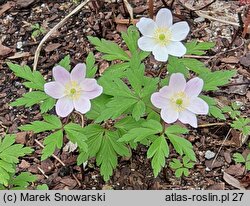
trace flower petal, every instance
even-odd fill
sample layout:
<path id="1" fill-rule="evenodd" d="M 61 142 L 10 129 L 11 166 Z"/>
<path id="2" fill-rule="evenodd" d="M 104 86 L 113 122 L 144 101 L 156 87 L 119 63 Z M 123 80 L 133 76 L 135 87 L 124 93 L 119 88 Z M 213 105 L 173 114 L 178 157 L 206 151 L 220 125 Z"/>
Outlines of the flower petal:
<path id="1" fill-rule="evenodd" d="M 149 37 L 153 37 L 154 35 L 155 30 L 157 29 L 157 25 L 156 24 L 152 19 L 148 18 L 142 17 L 136 25 L 136 26 L 142 34 L 143 35 Z"/>
<path id="2" fill-rule="evenodd" d="M 174 41 L 181 41 L 185 39 L 188 34 L 190 30 L 190 28 L 188 24 L 186 23 L 188 22 L 183 21 L 181 22 L 175 23 L 175 24 L 171 26 L 170 31 L 172 32 L 172 36 L 171 40 Z"/>
<path id="3" fill-rule="evenodd" d="M 166 107 L 167 102 L 169 102 L 169 100 L 163 97 L 160 93 L 161 92 L 155 92 L 157 93 L 153 93 L 151 96 L 151 101 L 154 106 L 161 109 Z"/>
<path id="4" fill-rule="evenodd" d="M 169 86 L 166 86 L 162 87 L 159 91 L 160 95 L 163 97 L 168 99 L 171 98 L 174 92 Z"/>
<path id="5" fill-rule="evenodd" d="M 197 77 L 194 78 L 188 81 L 186 85 L 185 92 L 188 96 L 192 97 L 196 97 L 201 93 L 204 83 L 202 79 Z"/>
<path id="6" fill-rule="evenodd" d="M 85 98 L 82 94 L 79 98 L 80 99 L 74 100 L 74 106 L 77 111 L 83 114 L 87 113 L 90 110 L 91 106 L 90 100 Z"/>
<path id="7" fill-rule="evenodd" d="M 82 91 L 92 91 L 96 89 L 97 89 L 98 85 L 99 86 L 96 80 L 92 78 L 86 78 L 81 82 L 80 86 Z"/>
<path id="8" fill-rule="evenodd" d="M 76 65 L 71 72 L 70 77 L 71 77 L 71 81 L 75 81 L 79 83 L 85 78 L 86 74 L 86 65 L 82 63 L 80 63 Z"/>
<path id="9" fill-rule="evenodd" d="M 103 91 L 103 88 L 101 86 L 97 85 L 95 89 L 90 91 L 82 91 L 82 96 L 83 94 L 84 98 L 89 99 L 93 99 L 101 95 Z"/>
<path id="10" fill-rule="evenodd" d="M 156 17 L 156 23 L 158 27 L 164 27 L 168 28 L 172 26 L 173 22 L 173 19 L 171 11 L 169 9 L 163 8 L 164 9 L 160 9 L 157 14 Z"/>
<path id="11" fill-rule="evenodd" d="M 156 44 L 154 39 L 150 37 L 142 36 L 143 37 L 139 38 L 138 42 L 138 46 L 141 50 L 146 51 L 152 51 Z"/>
<path id="12" fill-rule="evenodd" d="M 57 82 L 53 81 L 54 82 L 49 82 L 44 84 L 44 89 L 45 93 L 55 99 L 58 99 L 63 97 L 64 95 L 65 97 L 65 89 L 63 85 Z"/>
<path id="13" fill-rule="evenodd" d="M 57 115 L 61 117 L 65 117 L 67 116 L 73 111 L 74 107 L 72 99 L 71 99 L 67 96 L 64 97 L 59 99 L 56 104 L 56 111 Z"/>
<path id="14" fill-rule="evenodd" d="M 161 113 L 161 118 L 167 123 L 169 124 L 174 122 L 177 121 L 179 114 L 178 112 L 169 105 L 168 106 L 164 106 L 166 107 L 162 109 L 160 115 Z"/>
<path id="15" fill-rule="evenodd" d="M 70 73 L 64 68 L 58 65 L 59 66 L 55 66 L 52 71 L 53 75 L 53 76 L 55 80 L 56 81 L 63 85 L 67 84 L 70 80 Z"/>
<path id="16" fill-rule="evenodd" d="M 208 104 L 202 99 L 198 97 L 193 97 L 190 101 L 190 105 L 186 108 L 190 111 L 196 114 L 201 114 L 205 115 L 208 114 L 209 108 Z"/>
<path id="17" fill-rule="evenodd" d="M 166 49 L 167 48 L 160 45 L 156 45 L 153 49 L 153 52 L 152 52 L 154 56 L 154 57 L 157 61 L 166 62 L 168 59 L 168 50 Z"/>
<path id="18" fill-rule="evenodd" d="M 182 92 L 185 90 L 186 86 L 186 81 L 183 74 L 181 73 L 175 73 L 170 76 L 169 86 L 170 90 L 174 91 L 173 92 L 173 93 Z"/>
<path id="19" fill-rule="evenodd" d="M 168 45 L 167 45 L 166 49 L 167 49 L 168 54 L 179 57 L 181 57 L 186 54 L 186 48 L 181 42 L 177 42 L 173 41 Z"/>
<path id="20" fill-rule="evenodd" d="M 196 115 L 191 112 L 187 110 L 185 110 L 179 113 L 179 118 L 178 118 L 182 123 L 186 124 L 190 124 L 192 127 L 197 128 L 197 119 Z"/>

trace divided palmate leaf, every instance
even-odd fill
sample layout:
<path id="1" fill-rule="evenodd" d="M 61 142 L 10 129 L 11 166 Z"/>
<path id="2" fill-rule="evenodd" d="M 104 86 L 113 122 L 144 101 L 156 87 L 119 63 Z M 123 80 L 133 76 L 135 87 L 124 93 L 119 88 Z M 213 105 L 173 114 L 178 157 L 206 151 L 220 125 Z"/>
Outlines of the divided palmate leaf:
<path id="1" fill-rule="evenodd" d="M 61 149 L 63 145 L 63 131 L 61 130 L 59 130 L 55 132 L 46 137 L 43 143 L 45 147 L 44 148 L 42 151 L 41 161 L 42 159 L 42 161 L 46 159 L 51 156 L 55 152 L 56 148 L 59 149 Z"/>
<path id="2" fill-rule="evenodd" d="M 187 42 L 185 45 L 185 46 L 187 50 L 186 54 L 195 55 L 203 55 L 207 52 L 205 51 L 211 49 L 215 46 L 215 43 L 213 42 L 204 42 L 190 41 L 192 42 Z"/>
<path id="3" fill-rule="evenodd" d="M 22 78 L 26 80 L 28 80 L 28 82 L 25 82 L 23 83 L 26 87 L 43 91 L 44 89 L 44 84 L 46 83 L 43 77 L 40 72 L 36 71 L 31 71 L 30 67 L 26 65 L 25 66 L 21 66 L 17 64 L 15 64 L 8 62 L 7 64 L 12 71 L 13 71 L 16 76 Z"/>
<path id="4" fill-rule="evenodd" d="M 154 176 L 156 177 L 159 173 L 161 171 L 162 167 L 164 167 L 166 162 L 165 159 L 166 158 L 169 156 L 169 148 L 166 140 L 164 136 L 160 136 L 160 137 L 155 138 L 154 142 L 152 143 L 147 152 L 147 158 L 152 158 L 151 163 L 153 170 Z"/>
<path id="5" fill-rule="evenodd" d="M 86 60 L 86 66 L 87 68 L 86 73 L 86 77 L 89 78 L 94 78 L 98 68 L 97 67 L 96 65 L 95 67 L 95 57 L 93 53 L 94 52 L 90 52 L 87 57 Z"/>
<path id="6" fill-rule="evenodd" d="M 57 130 L 55 129 L 60 129 L 62 128 L 62 124 L 60 120 L 57 116 L 53 115 L 44 115 L 43 117 L 45 121 L 35 121 L 29 124 L 24 125 L 19 127 L 20 130 L 27 131 L 33 131 L 34 133 L 38 133 L 46 131 Z"/>
<path id="7" fill-rule="evenodd" d="M 5 186 L 7 186 L 11 177 L 15 172 L 15 165 L 19 162 L 18 158 L 22 157 L 28 154 L 32 153 L 33 150 L 20 144 L 15 144 L 14 145 L 16 136 L 14 135 L 7 135 L 2 139 L 0 139 L 0 184 L 2 184 Z"/>
<path id="8" fill-rule="evenodd" d="M 168 127 L 165 132 L 165 133 L 174 147 L 177 153 L 178 152 L 181 156 L 185 154 L 190 160 L 196 161 L 195 153 L 194 153 L 192 144 L 189 141 L 182 137 L 178 136 L 178 135 L 187 133 L 187 132 L 184 128 L 182 132 L 181 130 L 183 129 L 173 129 L 173 127 L 180 127 L 176 125 L 175 125 Z"/>
<path id="9" fill-rule="evenodd" d="M 70 71 L 71 70 L 70 59 L 70 55 L 66 55 L 58 64 L 59 65 L 66 69 L 66 70 Z"/>
<path id="10" fill-rule="evenodd" d="M 130 58 L 129 58 L 128 54 L 115 43 L 114 42 L 103 39 L 100 40 L 99 38 L 95 37 L 88 36 L 88 40 L 89 40 L 91 44 L 95 45 L 96 50 L 100 51 L 101 52 L 105 54 L 101 57 L 104 59 L 110 61 L 114 60 L 118 60 L 129 61 Z"/>
<path id="11" fill-rule="evenodd" d="M 10 189 L 15 190 L 23 190 L 27 189 L 27 186 L 31 183 L 35 182 L 37 179 L 36 175 L 32 175 L 31 173 L 27 172 L 22 172 L 22 173 L 15 177 L 12 177 L 9 182 L 9 186 L 10 185 L 14 186 Z"/>
<path id="12" fill-rule="evenodd" d="M 137 128 L 134 128 L 130 130 L 119 139 L 119 142 L 128 142 L 132 140 L 135 142 L 139 142 L 142 141 L 148 137 L 152 136 L 158 133 L 162 132 L 162 125 L 157 121 L 153 120 L 149 120 L 147 121 L 142 123 L 141 127 Z"/>
<path id="13" fill-rule="evenodd" d="M 84 133 L 86 134 L 87 138 L 86 142 L 88 146 L 88 154 L 86 155 L 85 156 L 82 152 L 82 157 L 78 159 L 78 164 L 82 164 L 83 162 L 87 160 L 87 158 L 96 157 L 96 161 L 98 166 L 100 166 L 101 175 L 103 176 L 105 181 L 109 180 L 109 179 L 117 165 L 117 161 L 118 155 L 123 156 L 130 156 L 130 153 L 128 149 L 125 145 L 126 144 L 116 141 L 118 140 L 120 136 L 118 131 L 108 131 L 104 129 L 99 125 L 95 124 L 93 124 L 84 128 Z"/>
<path id="14" fill-rule="evenodd" d="M 203 90 L 206 91 L 210 91 L 217 90 L 219 86 L 222 86 L 227 84 L 230 80 L 236 73 L 236 70 L 229 70 L 231 71 L 226 70 L 224 71 L 218 71 L 207 73 L 203 73 L 198 76 L 204 80 L 204 85 Z"/>

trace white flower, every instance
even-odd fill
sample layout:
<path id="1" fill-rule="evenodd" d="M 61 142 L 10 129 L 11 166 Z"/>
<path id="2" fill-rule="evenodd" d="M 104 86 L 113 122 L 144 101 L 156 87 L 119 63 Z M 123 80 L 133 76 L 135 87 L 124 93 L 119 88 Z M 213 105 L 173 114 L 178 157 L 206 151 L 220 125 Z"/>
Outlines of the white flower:
<path id="1" fill-rule="evenodd" d="M 156 16 L 155 22 L 152 19 L 143 17 L 136 25 L 142 34 L 143 35 L 138 41 L 138 45 L 141 50 L 146 51 L 152 51 L 153 54 L 156 60 L 164 62 L 168 60 L 168 55 L 171 55 L 179 57 L 183 56 L 186 52 L 186 48 L 180 41 L 184 40 L 188 34 L 190 30 L 188 23 L 184 21 L 173 24 L 173 18 L 170 10 L 163 8 L 165 9 L 160 9 Z"/>
<path id="2" fill-rule="evenodd" d="M 187 82 L 186 81 L 183 74 L 179 73 L 171 74 L 169 85 L 162 88 L 157 92 L 152 94 L 151 99 L 152 104 L 157 108 L 161 109 L 161 116 L 164 121 L 169 124 L 174 122 L 178 120 L 185 124 L 189 124 L 193 127 L 197 128 L 197 119 L 196 115 L 199 114 L 204 115 L 208 114 L 209 108 L 208 104 L 197 96 L 201 93 L 203 86 L 203 80 L 197 77 L 192 79 Z"/>
<path id="3" fill-rule="evenodd" d="M 93 99 L 97 97 L 102 94 L 103 88 L 99 85 L 98 85 L 96 80 L 91 78 L 86 78 L 86 64 L 77 64 L 70 73 L 64 68 L 60 66 L 54 67 L 52 71 L 55 81 L 49 82 L 44 85 L 44 92 L 53 98 L 58 99 L 56 106 L 56 111 L 57 115 L 61 117 L 65 117 L 69 115 L 74 109 L 83 114 L 89 111 L 91 107 L 90 99 Z"/>

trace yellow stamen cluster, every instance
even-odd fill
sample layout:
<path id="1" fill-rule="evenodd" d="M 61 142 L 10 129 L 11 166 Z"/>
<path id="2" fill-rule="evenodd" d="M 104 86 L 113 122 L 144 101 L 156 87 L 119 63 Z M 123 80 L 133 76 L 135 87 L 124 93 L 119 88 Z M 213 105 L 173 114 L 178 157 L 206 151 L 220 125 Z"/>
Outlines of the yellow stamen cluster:
<path id="1" fill-rule="evenodd" d="M 68 82 L 70 83 L 66 84 L 65 89 L 65 95 L 69 96 L 70 98 L 75 100 L 79 98 L 80 96 L 81 89 L 80 85 L 75 81 L 71 81 L 73 82 Z"/>
<path id="2" fill-rule="evenodd" d="M 171 99 L 172 104 L 175 110 L 178 112 L 184 111 L 189 105 L 190 103 L 190 101 L 187 95 L 183 92 L 179 92 L 179 93 L 173 95 Z"/>
<path id="3" fill-rule="evenodd" d="M 172 33 L 168 28 L 159 28 L 157 29 L 156 30 L 154 36 L 155 39 L 157 43 L 163 46 L 167 46 L 170 42 L 171 41 Z"/>

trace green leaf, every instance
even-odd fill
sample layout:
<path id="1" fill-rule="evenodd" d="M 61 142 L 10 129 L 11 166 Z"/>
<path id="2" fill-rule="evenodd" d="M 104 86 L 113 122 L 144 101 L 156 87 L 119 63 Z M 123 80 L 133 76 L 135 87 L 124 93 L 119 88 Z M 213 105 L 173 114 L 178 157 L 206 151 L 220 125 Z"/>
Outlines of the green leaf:
<path id="1" fill-rule="evenodd" d="M 182 156 L 184 154 L 191 159 L 191 160 L 196 161 L 195 153 L 194 153 L 192 145 L 189 141 L 185 139 L 174 134 L 170 133 L 167 131 L 166 130 L 166 135 L 167 135 L 170 141 L 174 147 L 176 151 L 177 152 Z"/>
<path id="2" fill-rule="evenodd" d="M 42 161 L 46 159 L 51 156 L 55 151 L 56 148 L 61 149 L 63 145 L 63 134 L 62 130 L 58 130 L 57 132 L 51 134 L 47 137 L 45 138 L 44 143 L 43 141 L 45 147 L 44 148 L 42 151 L 41 161 L 42 159 Z"/>
<path id="3" fill-rule="evenodd" d="M 127 97 L 121 96 L 115 96 L 117 97 L 113 97 L 111 101 L 110 101 L 106 104 L 106 108 L 104 108 L 100 115 L 96 120 L 96 122 L 101 122 L 101 121 L 109 119 L 109 118 L 114 119 L 118 118 L 121 115 L 127 110 L 137 103 L 138 100 L 134 98 Z"/>
<path id="4" fill-rule="evenodd" d="M 227 70 L 223 71 L 218 71 L 207 73 L 203 73 L 198 76 L 204 80 L 204 85 L 203 90 L 206 91 L 210 91 L 217 90 L 219 86 L 222 86 L 227 84 L 230 80 L 236 73 L 236 70 L 232 70 L 230 71 Z"/>
<path id="5" fill-rule="evenodd" d="M 28 93 L 27 93 L 23 95 L 24 96 L 20 98 L 10 104 L 12 106 L 21 106 L 30 107 L 36 104 L 38 104 L 47 99 L 48 97 L 48 95 L 41 91 L 33 91 Z"/>
<path id="6" fill-rule="evenodd" d="M 200 99 L 201 97 L 209 106 L 209 114 L 218 119 L 222 120 L 226 120 L 226 119 L 221 109 L 216 106 L 217 105 L 217 101 L 213 98 L 203 95 L 200 95 Z"/>
<path id="7" fill-rule="evenodd" d="M 133 118 L 137 121 L 144 115 L 145 111 L 146 108 L 144 102 L 142 101 L 138 101 L 140 102 L 137 102 L 134 106 L 132 113 Z"/>
<path id="8" fill-rule="evenodd" d="M 66 55 L 58 64 L 59 65 L 66 69 L 68 71 L 72 70 L 71 69 L 70 60 L 70 55 Z"/>
<path id="9" fill-rule="evenodd" d="M 91 101 L 91 110 L 84 115 L 89 119 L 93 119 L 94 120 L 98 118 L 103 110 L 107 107 L 105 106 L 110 100 L 111 99 L 110 96 L 103 94 L 102 95 L 96 98 Z"/>
<path id="10" fill-rule="evenodd" d="M 231 127 L 240 131 L 246 136 L 250 134 L 250 118 L 245 118 L 241 117 L 231 123 Z"/>
<path id="11" fill-rule="evenodd" d="M 164 136 L 159 136 L 161 137 L 157 137 L 153 143 L 151 145 L 148 150 L 147 154 L 147 158 L 152 158 L 151 165 L 153 169 L 154 176 L 156 177 L 159 173 L 160 172 L 162 167 L 164 167 L 166 162 L 165 161 L 165 157 L 166 159 L 169 155 L 169 149 L 168 145 Z"/>
<path id="12" fill-rule="evenodd" d="M 119 133 L 116 131 L 104 131 L 102 138 L 98 137 L 98 143 L 101 139 L 101 143 L 97 152 L 96 157 L 96 161 L 98 166 L 100 166 L 100 171 L 105 181 L 108 181 L 113 172 L 113 171 L 116 167 L 118 162 L 117 161 L 118 155 L 125 156 L 129 156 L 130 154 L 128 149 L 125 145 L 124 143 L 116 142 L 119 137 Z M 92 140 L 92 144 L 97 141 Z"/>
<path id="13" fill-rule="evenodd" d="M 179 125 L 172 125 L 168 127 L 167 126 L 166 133 L 167 134 L 178 134 L 176 135 L 181 134 L 188 134 L 189 132 L 189 130 L 188 129 L 183 127 Z"/>
<path id="14" fill-rule="evenodd" d="M 171 167 L 174 171 L 175 170 L 179 168 L 182 168 L 183 166 L 181 162 L 179 162 L 181 161 L 175 158 L 173 158 L 169 165 L 170 165 L 170 169 Z"/>
<path id="15" fill-rule="evenodd" d="M 49 190 L 49 187 L 45 184 L 41 184 L 43 185 L 38 185 L 36 188 L 36 190 Z"/>
<path id="16" fill-rule="evenodd" d="M 14 185 L 19 188 L 18 189 L 18 190 L 22 189 L 26 189 L 29 184 L 35 182 L 37 179 L 36 175 L 32 175 L 31 173 L 27 172 L 22 172 L 21 174 L 11 179 L 10 184 L 10 185 Z M 17 189 L 16 187 L 15 189 Z"/>
<path id="17" fill-rule="evenodd" d="M 106 69 L 102 75 L 103 76 L 99 79 L 99 83 L 101 81 L 105 80 L 107 84 L 115 79 L 119 78 L 126 77 L 126 72 L 129 67 L 130 67 L 130 63 L 128 62 L 124 62 L 126 63 L 120 63 L 114 64 L 110 66 Z M 101 79 L 103 80 L 100 80 Z"/>
<path id="18" fill-rule="evenodd" d="M 234 161 L 237 163 L 242 163 L 246 162 L 246 161 L 242 154 L 238 153 L 234 153 L 233 156 Z"/>
<path id="19" fill-rule="evenodd" d="M 65 126 L 64 125 L 64 129 L 67 135 L 69 140 L 74 143 L 77 143 L 81 151 L 85 151 L 86 152 L 88 151 L 88 147 L 85 141 L 87 140 L 87 136 L 86 138 L 84 130 L 80 125 L 74 123 L 70 123 Z"/>
<path id="20" fill-rule="evenodd" d="M 186 156 L 184 156 L 183 159 L 183 163 L 184 167 L 189 168 L 189 169 L 193 168 L 195 163 L 190 161 L 190 159 Z"/>
<path id="21" fill-rule="evenodd" d="M 189 75 L 189 72 L 185 65 L 180 61 L 181 60 L 176 57 L 170 56 L 169 57 L 168 62 L 167 69 L 170 75 L 174 73 L 182 73 L 187 79 Z"/>
<path id="22" fill-rule="evenodd" d="M 3 139 L 3 141 L 0 137 L 0 184 L 4 184 L 3 185 L 8 187 L 11 176 L 15 173 L 15 165 L 19 162 L 18 158 L 22 157 L 28 154 L 32 153 L 32 149 L 28 147 L 24 147 L 24 145 L 14 143 L 15 141 L 16 136 L 14 135 L 6 135 Z"/>
<path id="23" fill-rule="evenodd" d="M 26 66 L 21 66 L 17 64 L 15 64 L 8 62 L 7 64 L 12 71 L 13 71 L 16 76 L 22 78 L 26 80 L 28 80 L 28 82 L 24 82 L 23 84 L 27 87 L 29 88 L 36 89 L 43 91 L 44 89 L 44 84 L 46 83 L 43 77 L 40 72 L 36 71 L 34 71 L 32 72 L 29 66 L 25 65 Z"/>
<path id="24" fill-rule="evenodd" d="M 154 120 L 149 120 L 147 121 L 142 123 L 142 127 L 138 128 L 134 128 L 130 130 L 124 135 L 119 139 L 119 142 L 128 142 L 132 140 L 135 142 L 139 142 L 143 140 L 148 137 L 158 133 L 162 132 L 162 125 L 158 122 Z"/>
<path id="25" fill-rule="evenodd" d="M 210 49 L 214 47 L 215 45 L 215 43 L 213 42 L 202 42 L 192 41 L 187 43 L 186 42 L 185 46 L 187 50 L 186 54 L 197 55 L 204 55 L 206 52 L 205 51 Z"/>
<path id="26" fill-rule="evenodd" d="M 40 103 L 40 107 L 41 113 L 45 113 L 52 109 L 55 105 L 56 104 L 56 100 L 48 96 L 48 98 L 44 100 Z"/>
<path id="27" fill-rule="evenodd" d="M 35 121 L 29 124 L 24 125 L 19 127 L 20 130 L 27 131 L 33 131 L 34 133 L 38 133 L 46 131 L 56 130 L 57 129 L 61 129 L 62 125 L 61 121 L 60 120 L 57 116 L 53 115 L 44 115 L 43 117 L 45 121 Z"/>
<path id="28" fill-rule="evenodd" d="M 95 45 L 96 50 L 100 51 L 100 52 L 104 53 L 103 57 L 102 58 L 109 61 L 116 60 L 130 61 L 128 60 L 130 59 L 128 55 L 128 54 L 115 43 L 114 42 L 103 39 L 100 40 L 99 38 L 95 37 L 88 36 L 88 40 L 89 40 L 91 44 Z"/>
<path id="29" fill-rule="evenodd" d="M 209 69 L 205 67 L 204 63 L 196 59 L 188 58 L 181 58 L 183 59 L 178 59 L 187 69 L 194 72 L 198 74 L 205 74 L 210 73 L 210 70 Z"/>
<path id="30" fill-rule="evenodd" d="M 96 65 L 95 67 L 95 58 L 93 52 L 90 52 L 87 57 L 86 60 L 86 66 L 87 68 L 86 73 L 86 77 L 89 78 L 94 78 L 98 68 L 97 67 Z"/>
<path id="31" fill-rule="evenodd" d="M 122 33 L 121 35 L 127 46 L 131 52 L 132 54 L 136 54 L 138 51 L 138 45 L 137 43 L 140 36 L 139 32 L 138 31 L 137 27 L 133 26 L 129 26 L 128 30 L 127 28 L 127 33 L 123 32 Z"/>

